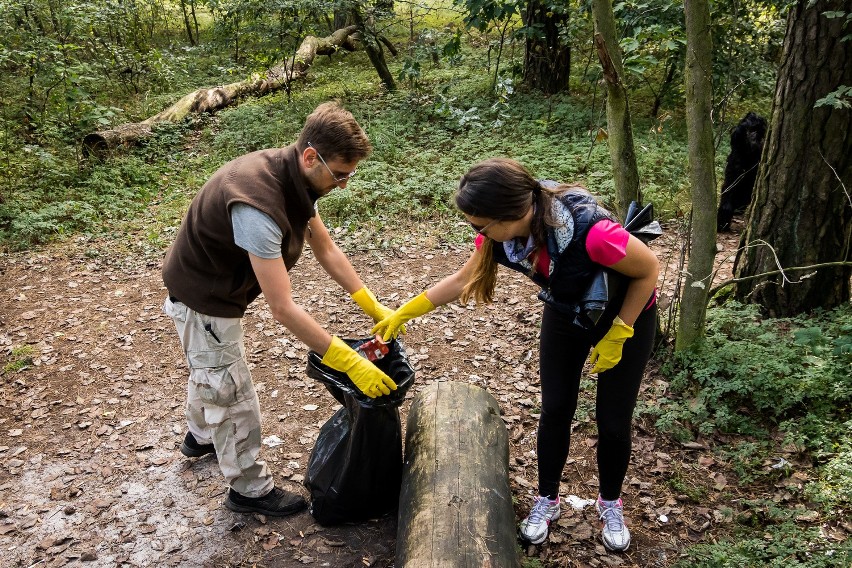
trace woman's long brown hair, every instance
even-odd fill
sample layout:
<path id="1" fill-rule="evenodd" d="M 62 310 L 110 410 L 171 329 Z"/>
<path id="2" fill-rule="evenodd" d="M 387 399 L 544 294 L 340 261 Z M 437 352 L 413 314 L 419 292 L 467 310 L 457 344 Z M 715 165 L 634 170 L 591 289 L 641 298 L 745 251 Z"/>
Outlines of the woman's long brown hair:
<path id="1" fill-rule="evenodd" d="M 499 220 L 516 220 L 522 218 L 535 205 L 531 226 L 531 232 L 536 250 L 531 262 L 535 267 L 539 251 L 546 241 L 546 225 L 555 225 L 551 211 L 553 198 L 569 189 L 583 189 L 579 186 L 561 185 L 554 188 L 543 187 L 522 164 L 507 158 L 492 158 L 474 165 L 460 180 L 455 199 L 457 207 L 464 213 L 471 216 Z M 493 256 L 494 241 L 486 236 L 478 252 L 479 256 L 473 275 L 460 296 L 461 301 L 466 303 L 472 298 L 478 303 L 492 303 L 496 283 L 497 265 Z"/>

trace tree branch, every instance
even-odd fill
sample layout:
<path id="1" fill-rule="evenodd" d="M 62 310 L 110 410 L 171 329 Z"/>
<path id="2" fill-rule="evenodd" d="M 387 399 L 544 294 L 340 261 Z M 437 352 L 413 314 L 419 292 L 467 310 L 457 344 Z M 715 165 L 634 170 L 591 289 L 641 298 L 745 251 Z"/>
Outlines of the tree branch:
<path id="1" fill-rule="evenodd" d="M 778 274 L 784 274 L 788 272 L 795 272 L 807 270 L 815 270 L 820 268 L 846 266 L 852 266 L 852 261 L 835 261 L 799 267 L 794 267 L 784 268 L 749 276 L 730 279 L 722 282 L 710 290 L 708 297 L 714 296 L 721 289 L 729 285 Z M 785 275 L 785 281 L 794 284 L 799 283 L 788 280 Z"/>

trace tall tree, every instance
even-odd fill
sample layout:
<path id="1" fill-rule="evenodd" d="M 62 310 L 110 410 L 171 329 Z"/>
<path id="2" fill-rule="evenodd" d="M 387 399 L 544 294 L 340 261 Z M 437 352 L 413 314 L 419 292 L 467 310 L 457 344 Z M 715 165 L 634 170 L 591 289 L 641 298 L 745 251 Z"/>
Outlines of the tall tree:
<path id="1" fill-rule="evenodd" d="M 692 205 L 689 258 L 680 308 L 678 329 L 676 339 L 676 350 L 682 350 L 690 347 L 704 335 L 707 297 L 716 249 L 716 206 L 713 131 L 711 118 L 712 100 L 712 43 L 709 4 L 708 0 L 686 0 L 684 6 L 686 26 L 686 64 L 685 73 L 689 171 Z"/>
<path id="2" fill-rule="evenodd" d="M 620 218 L 624 219 L 630 202 L 634 200 L 641 201 L 639 189 L 639 178 L 633 139 L 631 118 L 626 88 L 623 81 L 624 75 L 621 52 L 618 45 L 612 0 L 592 0 L 595 31 L 595 43 L 601 63 L 607 87 L 607 106 L 608 144 L 612 163 L 616 193 L 617 209 Z"/>
<path id="3" fill-rule="evenodd" d="M 382 44 L 383 42 L 395 56 L 397 51 L 392 44 L 378 33 L 371 24 L 374 18 L 370 17 L 365 19 L 359 6 L 355 4 L 352 8 L 350 13 L 355 24 L 358 28 L 360 39 L 368 56 L 383 84 L 388 91 L 396 91 L 396 86 L 393 76 L 389 70 L 385 59 Z"/>
<path id="4" fill-rule="evenodd" d="M 737 298 L 760 304 L 770 316 L 791 316 L 819 307 L 830 308 L 850 301 L 850 244 L 852 237 L 852 111 L 847 100 L 834 96 L 852 87 L 852 44 L 848 22 L 849 0 L 799 0 L 789 12 L 781 66 L 777 80 L 769 132 L 743 239 L 746 245 L 736 260 L 737 278 L 749 278 L 737 285 Z M 834 265 L 817 267 L 804 274 L 791 268 L 824 265 L 829 263 Z"/>
<path id="5" fill-rule="evenodd" d="M 527 0 L 524 12 L 524 27 L 521 31 L 526 37 L 524 64 L 524 79 L 527 84 L 548 94 L 552 94 L 566 90 L 569 84 L 571 61 L 571 48 L 565 36 L 569 19 L 569 3 L 557 0 Z"/>
<path id="6" fill-rule="evenodd" d="M 195 11 L 195 0 L 190 0 L 188 5 L 186 0 L 180 0 L 181 7 L 184 21 L 185 28 L 189 42 L 193 46 L 197 45 L 198 41 L 198 26 Z M 193 24 L 190 23 L 190 17 L 192 18 L 194 25 L 194 31 L 193 28 Z"/>

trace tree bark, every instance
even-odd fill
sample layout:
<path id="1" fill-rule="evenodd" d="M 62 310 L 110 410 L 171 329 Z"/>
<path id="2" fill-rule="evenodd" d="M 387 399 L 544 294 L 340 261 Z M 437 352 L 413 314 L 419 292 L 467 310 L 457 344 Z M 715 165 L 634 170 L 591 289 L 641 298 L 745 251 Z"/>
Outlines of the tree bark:
<path id="1" fill-rule="evenodd" d="M 804 1 L 798 2 L 789 13 L 782 58 L 777 81 L 770 126 L 743 238 L 746 247 L 736 260 L 736 277 L 749 277 L 786 267 L 850 260 L 850 241 L 852 237 L 852 109 L 827 106 L 814 107 L 816 102 L 842 85 L 852 86 L 852 41 L 840 41 L 849 31 L 843 27 L 843 18 L 828 19 L 822 14 L 827 11 L 849 11 L 849 0 L 821 0 L 811 7 Z M 852 271 L 849 266 L 832 266 L 815 270 L 805 279 L 796 274 L 768 276 L 737 284 L 737 299 L 760 304 L 771 318 L 793 316 L 819 307 L 831 308 L 850 301 L 850 278 Z"/>
<path id="2" fill-rule="evenodd" d="M 539 26 L 544 38 L 528 36 L 526 43 L 524 65 L 524 75 L 526 83 L 531 87 L 541 90 L 546 94 L 554 94 L 568 89 L 570 75 L 571 53 L 570 45 L 563 44 L 560 38 L 560 30 L 567 26 L 569 17 L 567 9 L 559 12 L 554 12 L 554 6 L 547 5 L 538 0 L 528 0 L 524 24 L 529 30 L 534 26 Z"/>
<path id="3" fill-rule="evenodd" d="M 177 122 L 194 113 L 215 112 L 234 103 L 238 98 L 249 95 L 262 96 L 286 87 L 295 80 L 303 80 L 317 55 L 331 55 L 340 49 L 355 51 L 354 35 L 357 30 L 356 25 L 338 30 L 323 39 L 307 35 L 297 51 L 292 66 L 289 61 L 281 62 L 268 70 L 264 75 L 254 75 L 246 80 L 222 86 L 199 89 L 186 95 L 167 109 L 139 123 L 126 124 L 110 130 L 95 132 L 85 136 L 82 143 L 84 155 L 102 156 L 121 146 L 132 145 L 151 135 L 153 125 L 163 122 Z"/>
<path id="4" fill-rule="evenodd" d="M 713 130 L 711 118 L 712 102 L 712 40 L 710 26 L 709 0 L 686 0 L 684 7 L 686 25 L 687 47 L 685 72 L 689 170 L 692 205 L 689 257 L 683 292 L 680 303 L 679 320 L 675 349 L 679 351 L 689 348 L 704 335 L 707 298 L 716 250 L 716 208 Z"/>
<path id="5" fill-rule="evenodd" d="M 632 124 L 626 88 L 622 80 L 624 74 L 620 50 L 618 46 L 615 23 L 611 0 L 593 0 L 593 11 L 595 30 L 595 44 L 602 67 L 607 87 L 607 105 L 608 145 L 611 158 L 616 194 L 616 207 L 619 218 L 624 219 L 631 201 L 635 200 L 641 202 L 639 187 L 639 177 L 632 133 Z"/>
<path id="6" fill-rule="evenodd" d="M 519 561 L 516 546 L 515 519 L 508 477 L 508 436 L 495 399 L 483 389 L 466 383 L 436 382 L 419 393 L 412 403 L 406 425 L 406 453 L 400 502 L 395 566 L 402 568 L 447 568 L 518 567 Z"/>
<path id="7" fill-rule="evenodd" d="M 184 23 L 188 38 L 189 42 L 193 46 L 197 45 L 197 38 L 193 37 L 192 28 L 189 19 L 189 14 L 187 10 L 186 0 L 180 0 L 180 3 L 183 15 Z"/>
<path id="8" fill-rule="evenodd" d="M 358 9 L 353 9 L 351 12 L 352 18 L 359 31 L 359 38 L 369 58 L 386 89 L 391 92 L 396 90 L 395 82 L 393 76 L 387 66 L 379 38 L 372 29 L 369 28 Z"/>

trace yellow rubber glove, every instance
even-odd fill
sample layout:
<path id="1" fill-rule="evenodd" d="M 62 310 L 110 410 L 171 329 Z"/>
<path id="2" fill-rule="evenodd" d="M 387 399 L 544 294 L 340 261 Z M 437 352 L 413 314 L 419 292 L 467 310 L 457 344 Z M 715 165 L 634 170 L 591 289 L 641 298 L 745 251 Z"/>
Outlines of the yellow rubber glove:
<path id="1" fill-rule="evenodd" d="M 346 373 L 356 386 L 366 395 L 371 398 L 389 394 L 391 390 L 397 390 L 395 382 L 387 375 L 376 367 L 372 362 L 363 357 L 338 337 L 333 336 L 331 344 L 322 359 L 322 363 L 336 370 Z"/>
<path id="2" fill-rule="evenodd" d="M 404 324 L 411 319 L 422 315 L 435 309 L 435 307 L 427 297 L 425 292 L 424 292 L 400 306 L 397 310 L 377 323 L 372 330 L 373 335 L 378 333 L 383 336 L 383 341 L 387 342 L 392 338 L 397 337 L 400 332 L 405 332 Z"/>
<path id="3" fill-rule="evenodd" d="M 360 306 L 362 310 L 376 322 L 381 321 L 393 313 L 392 309 L 388 308 L 380 303 L 372 292 L 365 286 L 351 294 L 351 298 Z"/>
<path id="4" fill-rule="evenodd" d="M 589 361 L 593 366 L 591 373 L 599 373 L 610 369 L 616 366 L 621 360 L 623 345 L 626 340 L 634 335 L 634 329 L 616 316 L 610 329 L 594 348 L 591 353 Z"/>

